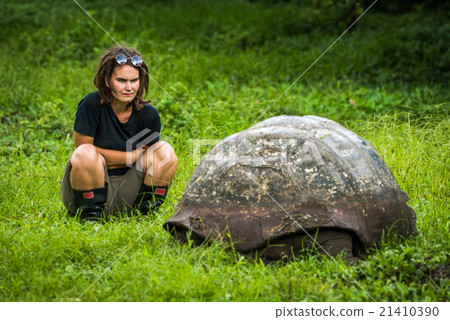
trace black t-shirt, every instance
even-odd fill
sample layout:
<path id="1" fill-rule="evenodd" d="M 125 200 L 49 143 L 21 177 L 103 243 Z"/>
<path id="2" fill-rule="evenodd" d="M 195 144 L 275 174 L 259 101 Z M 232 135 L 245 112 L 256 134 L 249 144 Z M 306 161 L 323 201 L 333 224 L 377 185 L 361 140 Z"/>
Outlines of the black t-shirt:
<path id="1" fill-rule="evenodd" d="M 132 111 L 129 120 L 125 123 L 121 123 L 114 112 L 112 108 L 108 105 L 100 103 L 100 96 L 97 91 L 89 94 L 80 101 L 75 118 L 74 131 L 94 138 L 94 145 L 101 148 L 122 151 L 130 151 L 135 150 L 139 144 L 150 146 L 159 140 L 159 134 L 161 130 L 161 124 L 160 117 L 156 109 L 150 105 L 145 105 L 141 111 Z M 129 168 L 107 170 L 110 175 L 117 175 L 124 174 Z"/>

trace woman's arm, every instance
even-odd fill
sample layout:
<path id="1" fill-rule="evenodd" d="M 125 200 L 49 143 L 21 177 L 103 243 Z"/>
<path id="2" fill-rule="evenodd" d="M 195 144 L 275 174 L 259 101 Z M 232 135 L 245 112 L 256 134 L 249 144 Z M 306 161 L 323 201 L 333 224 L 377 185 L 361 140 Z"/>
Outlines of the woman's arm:
<path id="1" fill-rule="evenodd" d="M 74 138 L 75 146 L 77 149 L 80 145 L 85 144 L 94 144 L 94 138 L 74 131 Z"/>
<path id="2" fill-rule="evenodd" d="M 104 156 L 107 165 L 109 169 L 124 167 L 128 164 L 131 165 L 135 163 L 145 150 L 145 146 L 138 149 L 128 152 L 106 149 L 96 147 L 97 151 Z M 94 144 L 94 138 L 74 131 L 74 136 L 75 146 L 78 147 L 83 144 Z"/>

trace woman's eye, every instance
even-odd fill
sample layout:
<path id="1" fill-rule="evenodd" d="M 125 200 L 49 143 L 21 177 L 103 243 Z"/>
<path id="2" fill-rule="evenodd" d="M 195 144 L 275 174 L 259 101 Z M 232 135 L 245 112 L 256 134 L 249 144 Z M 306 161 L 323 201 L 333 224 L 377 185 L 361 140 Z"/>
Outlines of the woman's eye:
<path id="1" fill-rule="evenodd" d="M 134 82 L 134 83 L 138 81 L 140 79 L 133 79 L 132 82 Z"/>

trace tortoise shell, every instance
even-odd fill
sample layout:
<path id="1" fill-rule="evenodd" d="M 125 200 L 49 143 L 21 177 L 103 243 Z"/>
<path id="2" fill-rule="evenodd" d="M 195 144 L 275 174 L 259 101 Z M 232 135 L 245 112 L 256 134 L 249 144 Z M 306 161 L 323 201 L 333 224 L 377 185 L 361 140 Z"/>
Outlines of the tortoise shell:
<path id="1" fill-rule="evenodd" d="M 384 233 L 408 234 L 415 230 L 416 214 L 406 203 L 409 197 L 399 187 L 395 178 L 386 164 L 370 143 L 334 121 L 316 116 L 278 116 L 261 122 L 243 131 L 225 138 L 204 156 L 196 168 L 183 195 L 177 211 L 165 222 L 164 227 L 172 233 L 189 230 L 199 239 L 232 241 L 235 249 L 243 253 L 265 247 L 284 238 L 314 231 L 318 228 L 338 228 L 352 231 L 365 248 L 379 241 Z"/>

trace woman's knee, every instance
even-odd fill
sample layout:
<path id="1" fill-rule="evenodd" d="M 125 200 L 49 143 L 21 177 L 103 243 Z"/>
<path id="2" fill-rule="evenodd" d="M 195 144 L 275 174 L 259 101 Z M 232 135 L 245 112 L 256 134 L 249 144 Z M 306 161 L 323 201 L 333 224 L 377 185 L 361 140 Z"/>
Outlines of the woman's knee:
<path id="1" fill-rule="evenodd" d="M 146 150 L 143 159 L 144 159 L 144 163 L 143 167 L 148 169 L 151 166 L 156 166 L 155 169 L 160 170 L 160 169 L 164 170 L 176 170 L 177 165 L 178 161 L 177 157 L 173 148 L 169 143 L 163 141 L 159 141 Z"/>
<path id="2" fill-rule="evenodd" d="M 178 161 L 177 157 L 173 148 L 169 143 L 163 141 L 157 143 L 160 143 L 160 147 L 156 150 L 156 154 L 155 158 L 156 162 L 158 165 L 158 169 L 160 169 L 167 166 L 167 169 L 175 167 L 176 168 Z"/>
<path id="3" fill-rule="evenodd" d="M 164 149 L 161 151 L 160 160 L 160 161 L 164 161 L 167 164 L 172 167 L 177 166 L 178 161 L 177 157 L 173 148 L 169 143 L 165 142 L 163 142 L 163 145 L 161 149 Z"/>
<path id="4" fill-rule="evenodd" d="M 99 153 L 94 145 L 90 144 L 82 144 L 74 151 L 72 155 L 70 160 L 72 167 L 82 167 L 84 168 L 94 166 L 104 166 L 105 162 L 104 157 Z"/>

